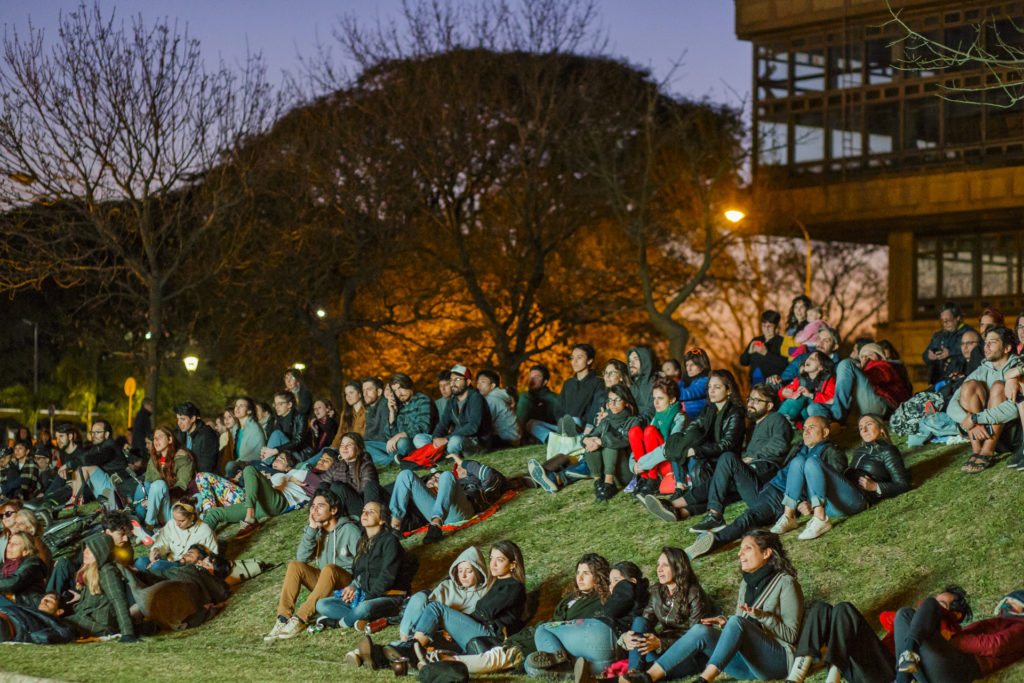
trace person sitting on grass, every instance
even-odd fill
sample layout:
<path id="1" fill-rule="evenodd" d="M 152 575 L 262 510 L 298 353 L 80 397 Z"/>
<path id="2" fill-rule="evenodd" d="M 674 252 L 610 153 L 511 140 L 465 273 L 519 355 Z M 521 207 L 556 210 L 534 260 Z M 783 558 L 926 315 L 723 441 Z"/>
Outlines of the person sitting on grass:
<path id="1" fill-rule="evenodd" d="M 858 427 L 863 442 L 853 450 L 850 466 L 842 471 L 837 471 L 820 458 L 798 455 L 787 466 L 787 494 L 783 514 L 771 530 L 781 535 L 798 527 L 794 501 L 796 491 L 806 490 L 806 497 L 800 494 L 801 500 L 809 500 L 813 517 L 799 537 L 803 541 L 819 537 L 832 529 L 831 516 L 849 516 L 859 513 L 878 501 L 904 493 L 910 488 L 911 480 L 899 451 L 891 442 L 884 422 L 880 416 L 868 414 L 861 417 Z"/>
<path id="2" fill-rule="evenodd" d="M 1013 396 L 1007 396 L 1006 383 L 1011 374 L 1016 375 L 1021 363 L 1021 358 L 1015 355 L 1016 338 L 1008 328 L 1000 326 L 991 329 L 984 335 L 984 348 L 985 362 L 967 377 L 948 403 L 946 409 L 947 414 L 970 438 L 972 454 L 961 470 L 967 473 L 978 473 L 992 466 L 998 443 L 1006 425 L 1018 419 L 1018 410 Z"/>
<path id="3" fill-rule="evenodd" d="M 503 475 L 495 469 L 477 461 L 464 459 L 456 454 L 447 456 L 455 462 L 454 472 L 433 472 L 423 480 L 419 479 L 412 470 L 402 470 L 396 478 L 389 504 L 392 529 L 401 530 L 403 526 L 414 528 L 415 522 L 407 522 L 410 502 L 429 524 L 423 540 L 424 544 L 438 543 L 443 537 L 442 525 L 456 525 L 469 520 L 479 512 L 494 503 L 506 489 L 506 481 Z"/>
<path id="4" fill-rule="evenodd" d="M 812 414 L 823 415 L 830 412 L 834 399 L 836 383 L 835 366 L 832 360 L 822 352 L 817 350 L 810 353 L 804 361 L 800 374 L 780 390 L 779 395 L 783 402 L 778 411 L 795 423 L 805 419 Z M 820 406 L 821 410 L 813 412 L 809 409 L 812 403 Z"/>
<path id="5" fill-rule="evenodd" d="M 134 550 L 132 542 L 132 521 L 128 512 L 104 510 L 100 518 L 102 532 L 111 537 L 113 543 L 112 554 L 115 561 L 122 566 L 131 567 L 134 562 Z M 57 559 L 47 582 L 46 591 L 62 595 L 74 585 L 75 573 L 81 565 L 84 545 L 69 555 Z"/>
<path id="6" fill-rule="evenodd" d="M 683 411 L 690 420 L 701 412 L 707 402 L 707 385 L 711 369 L 710 359 L 706 351 L 700 348 L 691 348 L 683 356 L 684 373 L 678 382 L 680 393 L 680 400 L 683 404 Z"/>
<path id="7" fill-rule="evenodd" d="M 340 500 L 331 490 L 319 490 L 311 501 L 306 525 L 294 560 L 288 563 L 280 594 L 276 618 L 272 629 L 264 637 L 265 642 L 293 638 L 303 631 L 313 615 L 318 601 L 331 595 L 333 591 L 348 584 L 359 542 L 362 536 L 360 527 L 354 520 L 342 514 Z M 297 598 L 302 587 L 310 591 L 306 601 L 296 609 Z M 309 564 L 315 560 L 316 567 Z"/>
<path id="8" fill-rule="evenodd" d="M 516 406 L 515 402 L 505 389 L 500 386 L 500 378 L 497 372 L 485 369 L 478 371 L 476 385 L 479 392 L 485 399 L 494 426 L 495 436 L 495 448 L 507 448 L 519 446 L 522 438 L 522 431 L 516 415 Z"/>
<path id="9" fill-rule="evenodd" d="M 389 381 L 390 393 L 385 392 L 388 408 L 388 439 L 385 446 L 388 453 L 399 459 L 403 458 L 414 451 L 413 439 L 416 434 L 427 433 L 433 428 L 437 415 L 433 404 L 427 395 L 416 391 L 412 379 L 405 373 L 395 373 Z M 449 381 L 446 370 L 444 385 L 450 393 Z"/>
<path id="10" fill-rule="evenodd" d="M 122 570 L 113 559 L 113 540 L 108 534 L 98 533 L 88 537 L 85 542 L 82 567 L 77 574 L 73 599 L 69 606 L 75 612 L 66 618 L 79 637 L 94 637 L 120 633 L 120 642 L 136 642 L 140 639 L 136 634 L 127 599 L 128 590 Z"/>
<path id="11" fill-rule="evenodd" d="M 609 582 L 610 565 L 605 558 L 594 553 L 586 553 L 575 563 L 575 584 L 567 588 L 549 620 L 534 627 L 525 628 L 510 639 L 517 644 L 521 653 L 526 655 L 525 670 L 530 677 L 547 676 L 570 667 L 570 656 L 582 656 L 585 650 L 596 656 L 603 668 L 613 660 L 616 647 L 613 632 L 604 624 L 596 619 L 610 595 Z"/>
<path id="12" fill-rule="evenodd" d="M 700 671 L 694 683 L 712 683 L 723 672 L 734 678 L 744 680 L 772 680 L 784 677 L 789 670 L 800 629 L 803 610 L 803 594 L 793 566 L 778 536 L 763 530 L 756 530 L 743 537 L 738 554 L 741 576 L 735 613 L 732 617 L 709 616 L 702 619 L 665 650 L 646 672 L 620 678 L 620 683 L 643 683 Z"/>
<path id="13" fill-rule="evenodd" d="M 752 388 L 746 403 L 746 417 L 753 426 L 747 446 L 742 456 L 736 451 L 726 451 L 719 456 L 712 476 L 669 502 L 652 495 L 646 496 L 641 500 L 652 515 L 665 521 L 674 522 L 707 511 L 705 518 L 689 530 L 696 532 L 719 530 L 725 526 L 723 515 L 726 503 L 738 495 L 749 507 L 755 501 L 761 489 L 781 468 L 791 447 L 793 428 L 789 421 L 775 410 L 778 395 L 769 385 L 761 383 Z"/>
<path id="14" fill-rule="evenodd" d="M 421 652 L 442 630 L 446 631 L 463 652 L 470 652 L 472 643 L 474 650 L 484 651 L 522 629 L 523 625 L 522 613 L 526 598 L 524 562 L 520 548 L 511 540 L 499 540 L 492 545 L 489 560 L 490 582 L 487 592 L 471 613 L 466 614 L 438 602 L 428 603 L 416 624 L 413 636 L 412 661 L 422 660 Z M 394 658 L 394 651 L 401 655 L 411 653 L 407 645 L 388 653 L 390 658 Z"/>
<path id="15" fill-rule="evenodd" d="M 450 392 L 445 408 L 431 434 L 419 434 L 414 437 L 414 446 L 421 448 L 429 444 L 447 454 L 468 452 L 477 453 L 489 451 L 492 445 L 493 429 L 490 412 L 484 399 L 476 389 L 470 385 L 472 377 L 470 371 L 463 365 L 456 365 L 451 369 L 449 380 Z"/>
<path id="16" fill-rule="evenodd" d="M 173 505 L 172 518 L 160 530 L 153 539 L 153 545 L 147 557 L 141 557 L 136 560 L 135 567 L 140 570 L 154 570 L 167 568 L 179 559 L 194 544 L 201 544 L 216 554 L 219 549 L 218 541 L 210 525 L 200 520 L 196 507 L 195 498 L 182 498 Z"/>
<path id="17" fill-rule="evenodd" d="M 163 425 L 154 430 L 150 452 L 143 484 L 136 488 L 134 499 L 136 515 L 150 528 L 170 521 L 173 500 L 184 496 L 197 471 L 196 457 L 189 450 L 179 447 L 173 430 Z"/>
<path id="18" fill-rule="evenodd" d="M 31 443 L 27 441 L 15 441 L 11 451 L 0 456 L 0 494 L 4 497 L 17 497 L 24 501 L 31 500 L 40 489 L 40 469 L 31 456 Z"/>
<path id="19" fill-rule="evenodd" d="M 608 413 L 599 419 L 597 424 L 592 432 L 582 438 L 586 463 L 590 473 L 595 479 L 595 498 L 597 503 L 602 503 L 612 498 L 629 480 L 629 474 L 627 449 L 629 445 L 628 433 L 631 428 L 643 423 L 637 414 L 638 408 L 630 389 L 623 384 L 614 385 L 608 392 L 606 403 Z"/>
<path id="20" fill-rule="evenodd" d="M 365 503 L 371 501 L 386 504 L 387 495 L 379 482 L 379 474 L 371 454 L 366 450 L 363 438 L 358 433 L 350 432 L 342 435 L 338 448 L 337 457 L 331 467 L 322 473 L 322 480 L 341 500 L 344 513 L 350 516 L 360 515 Z"/>
<path id="21" fill-rule="evenodd" d="M 802 490 L 787 491 L 788 471 L 794 462 L 803 462 L 808 458 L 817 458 L 823 460 L 833 469 L 841 472 L 847 468 L 847 457 L 835 444 L 828 440 L 830 433 L 829 423 L 819 415 L 807 418 L 802 433 L 802 444 L 793 447 L 787 460 L 788 464 L 781 470 L 763 487 L 757 497 L 744 513 L 730 524 L 716 531 L 710 531 L 700 534 L 694 543 L 686 549 L 687 555 L 692 559 L 741 538 L 749 531 L 778 519 L 783 512 L 785 504 L 792 503 L 802 514 L 810 514 L 810 505 L 805 501 L 798 503 L 797 499 L 802 495 Z"/>
<path id="22" fill-rule="evenodd" d="M 39 556 L 32 536 L 24 531 L 16 531 L 8 537 L 2 560 L 2 570 L 0 570 L 0 596 L 6 595 L 14 602 L 21 605 L 33 606 L 37 604 L 45 591 L 48 567 Z"/>
<path id="23" fill-rule="evenodd" d="M 332 620 L 340 627 L 352 627 L 363 632 L 369 623 L 378 619 L 397 615 L 409 591 L 412 578 L 399 537 L 388 525 L 385 516 L 387 508 L 377 501 L 369 501 L 364 506 L 360 519 L 362 532 L 352 565 L 351 579 L 340 593 L 317 600 L 315 607 L 325 620 Z"/>
<path id="24" fill-rule="evenodd" d="M 655 411 L 653 404 L 652 393 L 653 382 L 657 375 L 658 364 L 657 359 L 651 350 L 646 347 L 633 347 L 627 353 L 627 365 L 630 381 L 628 385 L 637 407 L 637 414 L 646 422 L 653 418 Z"/>
<path id="25" fill-rule="evenodd" d="M 666 440 L 665 453 L 672 466 L 676 482 L 676 489 L 672 499 L 682 498 L 689 487 L 698 487 L 712 475 L 718 458 L 727 451 L 741 452 L 746 428 L 745 413 L 741 395 L 732 373 L 727 370 L 713 370 L 710 375 L 708 385 L 708 403 L 683 431 L 672 435 Z"/>
<path id="26" fill-rule="evenodd" d="M 759 383 L 767 381 L 770 377 L 779 375 L 786 367 L 788 360 L 783 354 L 781 348 L 784 338 L 779 332 L 780 314 L 773 310 L 767 310 L 762 313 L 760 320 L 762 334 L 752 340 L 741 355 L 739 360 L 741 366 L 750 367 L 750 378 L 752 383 Z"/>
<path id="27" fill-rule="evenodd" d="M 896 683 L 947 681 L 969 682 L 985 678 L 996 671 L 1021 659 L 1024 654 L 1024 618 L 1020 611 L 1019 594 L 1013 607 L 1004 599 L 996 610 L 997 616 L 973 622 L 961 628 L 959 623 L 972 617 L 972 612 L 965 598 L 958 604 L 950 599 L 961 597 L 947 588 L 947 592 L 921 602 L 916 610 L 905 607 L 897 611 L 893 624 L 895 650 L 898 654 Z"/>
<path id="28" fill-rule="evenodd" d="M 562 413 L 559 398 L 549 387 L 550 371 L 544 364 L 536 364 L 531 367 L 528 374 L 526 391 L 521 392 L 518 398 L 516 411 L 518 423 L 523 425 L 525 432 L 543 444 L 546 440 L 547 435 L 551 433 Z"/>
<path id="29" fill-rule="evenodd" d="M 232 481 L 236 480 L 240 472 L 252 463 L 260 460 L 261 452 L 266 444 L 266 437 L 263 428 L 258 421 L 255 413 L 256 405 L 252 398 L 243 396 L 236 399 L 233 404 L 232 415 L 236 425 L 231 436 L 234 451 L 230 453 L 231 459 L 225 465 L 225 476 Z"/>
<path id="30" fill-rule="evenodd" d="M 629 670 L 641 678 L 684 634 L 714 615 L 714 604 L 701 585 L 684 551 L 673 546 L 664 546 L 657 562 L 656 574 L 658 582 L 650 591 L 649 603 L 620 638 L 619 643 L 628 653 Z M 696 662 L 678 668 L 662 661 L 662 674 L 675 678 L 696 673 L 705 661 L 699 655 Z"/>
<path id="31" fill-rule="evenodd" d="M 628 436 L 633 462 L 628 463 L 635 474 L 633 493 L 636 497 L 657 493 L 662 479 L 672 471 L 671 464 L 665 459 L 663 443 L 672 435 L 681 432 L 686 424 L 686 415 L 681 411 L 679 384 L 665 377 L 656 377 L 652 387 L 652 396 L 656 413 L 651 423 L 645 427 L 635 425 L 628 430 Z"/>

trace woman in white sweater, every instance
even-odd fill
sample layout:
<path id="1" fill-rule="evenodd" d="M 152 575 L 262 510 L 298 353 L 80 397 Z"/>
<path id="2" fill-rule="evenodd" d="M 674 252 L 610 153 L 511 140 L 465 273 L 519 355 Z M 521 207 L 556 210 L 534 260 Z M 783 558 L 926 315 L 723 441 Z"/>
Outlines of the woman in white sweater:
<path id="1" fill-rule="evenodd" d="M 165 569 L 174 565 L 192 544 L 201 544 L 214 554 L 219 552 L 218 541 L 211 527 L 200 520 L 196 510 L 194 498 L 182 498 L 173 505 L 172 512 L 172 519 L 163 526 L 155 536 L 153 545 L 147 558 L 139 558 L 136 562 L 136 567 L 141 570 L 150 569 L 154 570 Z"/>

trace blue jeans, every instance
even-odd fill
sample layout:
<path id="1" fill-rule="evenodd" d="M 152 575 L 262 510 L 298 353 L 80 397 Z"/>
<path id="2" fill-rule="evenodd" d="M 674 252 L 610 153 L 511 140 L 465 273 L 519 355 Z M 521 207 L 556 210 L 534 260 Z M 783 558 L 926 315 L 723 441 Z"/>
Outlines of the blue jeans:
<path id="1" fill-rule="evenodd" d="M 337 597 L 321 598 L 316 603 L 316 611 L 325 617 L 336 619 L 345 627 L 353 627 L 356 621 L 363 620 L 371 621 L 383 617 L 389 617 L 398 614 L 404 597 L 383 597 L 364 600 L 353 608 L 350 604 Z"/>
<path id="2" fill-rule="evenodd" d="M 145 525 L 152 526 L 172 520 L 172 508 L 169 493 L 169 489 L 165 481 L 161 480 L 147 482 L 143 485 L 137 486 L 133 499 L 136 516 L 144 519 Z M 147 504 L 144 508 L 139 502 L 147 498 Z"/>
<path id="3" fill-rule="evenodd" d="M 666 666 L 668 662 L 662 663 L 657 654 L 652 651 L 642 656 L 638 650 L 628 650 L 628 665 L 630 670 L 647 670 L 655 661 L 659 662 L 666 673 L 665 680 L 671 680 L 696 675 L 703 671 L 707 661 L 706 656 L 701 652 L 696 652 L 688 659 L 675 664 L 671 669 Z M 652 632 L 648 625 L 648 621 L 641 617 L 636 617 L 633 621 L 630 630 L 638 634 Z M 671 647 L 664 653 L 663 657 L 671 652 Z"/>
<path id="4" fill-rule="evenodd" d="M 722 630 L 708 626 L 698 625 L 690 629 L 656 661 L 668 674 L 668 679 L 688 674 L 675 674 L 676 668 L 692 663 L 694 654 L 702 653 L 708 657 L 707 663 L 735 678 L 743 680 L 763 680 L 784 679 L 788 671 L 788 659 L 784 647 L 754 618 L 731 616 Z"/>
<path id="5" fill-rule="evenodd" d="M 270 434 L 265 445 L 269 448 L 276 448 L 288 442 L 288 439 L 283 432 L 279 430 L 276 430 Z"/>
<path id="6" fill-rule="evenodd" d="M 442 629 L 446 630 L 464 652 L 470 640 L 481 637 L 495 637 L 501 635 L 498 631 L 477 621 L 471 617 L 441 603 L 437 602 L 428 602 L 415 626 L 415 632 L 421 632 L 430 638 Z"/>
<path id="7" fill-rule="evenodd" d="M 535 419 L 533 420 L 528 420 L 524 429 L 542 443 L 546 443 L 548 436 L 553 433 L 557 433 L 560 429 L 557 425 Z M 572 418 L 578 426 L 582 427 L 582 421 L 577 418 Z"/>
<path id="8" fill-rule="evenodd" d="M 447 525 L 462 523 L 474 516 L 475 511 L 451 472 L 441 472 L 438 481 L 438 490 L 436 498 L 431 494 L 423 483 L 412 470 L 402 470 L 396 478 L 389 505 L 392 516 L 403 520 L 406 516 L 409 499 L 428 521 L 437 518 Z"/>
<path id="9" fill-rule="evenodd" d="M 592 664 L 594 669 L 600 671 L 616 660 L 616 636 L 613 630 L 604 623 L 596 619 L 584 619 L 572 621 L 549 622 L 538 625 L 534 635 L 535 645 L 539 651 L 552 652 L 563 650 L 575 657 L 582 657 Z"/>
<path id="10" fill-rule="evenodd" d="M 810 503 L 812 507 L 824 505 L 827 516 L 851 516 L 865 510 L 868 506 L 866 499 L 860 489 L 818 458 L 811 458 L 804 463 L 804 474 Z"/>
<path id="11" fill-rule="evenodd" d="M 134 567 L 140 571 L 159 571 L 175 567 L 180 566 L 179 562 L 162 559 L 157 560 L 150 566 L 148 555 L 135 559 Z"/>
<path id="12" fill-rule="evenodd" d="M 849 359 L 845 359 L 836 366 L 835 391 L 832 404 L 812 404 L 808 406 L 808 414 L 821 416 L 839 422 L 845 422 L 855 399 L 860 414 L 872 413 L 884 416 L 889 412 L 889 407 L 885 400 L 878 396 L 865 373 Z"/>
<path id="13" fill-rule="evenodd" d="M 366 450 L 370 455 L 374 463 L 378 467 L 383 467 L 394 463 L 393 455 L 388 453 L 386 447 L 386 442 L 380 441 L 366 441 L 365 446 Z"/>
<path id="14" fill-rule="evenodd" d="M 400 636 L 410 636 L 428 601 L 430 593 L 427 591 L 420 591 L 412 595 L 406 604 L 399 629 Z"/>
<path id="15" fill-rule="evenodd" d="M 103 494 L 105 490 L 110 489 L 113 491 L 114 487 L 109 475 L 99 467 L 96 467 L 94 472 L 88 477 L 87 484 L 95 497 Z"/>
<path id="16" fill-rule="evenodd" d="M 455 453 L 457 454 L 462 452 L 464 436 L 456 435 L 447 435 L 448 441 L 446 445 L 446 453 L 450 454 Z M 418 434 L 413 437 L 413 443 L 414 449 L 418 449 L 431 443 L 433 439 L 432 435 L 428 434 Z"/>

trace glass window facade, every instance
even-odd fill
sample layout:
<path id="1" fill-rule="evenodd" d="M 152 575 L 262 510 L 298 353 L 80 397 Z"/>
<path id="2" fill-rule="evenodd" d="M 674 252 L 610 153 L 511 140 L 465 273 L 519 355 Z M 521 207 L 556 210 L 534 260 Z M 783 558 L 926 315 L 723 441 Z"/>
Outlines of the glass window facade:
<path id="1" fill-rule="evenodd" d="M 773 40 L 755 41 L 755 118 L 759 134 L 758 164 L 785 168 L 792 181 L 822 182 L 822 176 L 878 173 L 919 169 L 937 165 L 975 164 L 1010 165 L 1024 163 L 1024 103 L 1011 104 L 1005 92 L 995 89 L 971 97 L 991 106 L 956 102 L 936 96 L 942 88 L 975 87 L 993 84 L 997 76 L 969 62 L 940 69 L 928 64 L 915 71 L 894 67 L 904 57 L 926 53 L 919 40 L 904 39 L 896 25 L 886 24 L 884 17 L 867 25 L 827 26 Z M 990 1 L 961 8 L 945 4 L 944 9 L 903 16 L 912 29 L 953 49 L 966 49 L 978 39 L 989 52 L 999 55 L 1024 47 L 1024 2 Z"/>
<path id="2" fill-rule="evenodd" d="M 986 232 L 978 234 L 935 237 L 918 236 L 915 243 L 915 283 L 916 315 L 924 317 L 934 317 L 945 300 L 958 302 L 966 314 L 976 315 L 987 306 L 996 307 L 1008 314 L 1017 310 L 1024 291 L 1022 284 L 1021 260 L 1024 255 L 1024 232 L 1016 229 L 999 232 Z"/>

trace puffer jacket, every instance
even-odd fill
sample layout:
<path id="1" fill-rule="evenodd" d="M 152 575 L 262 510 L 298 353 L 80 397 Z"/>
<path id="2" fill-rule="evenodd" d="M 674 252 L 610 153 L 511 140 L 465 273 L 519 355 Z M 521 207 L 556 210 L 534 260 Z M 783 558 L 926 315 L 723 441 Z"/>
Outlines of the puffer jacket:
<path id="1" fill-rule="evenodd" d="M 322 481 L 328 483 L 344 483 L 361 493 L 368 482 L 379 482 L 379 475 L 375 465 L 369 453 L 365 451 L 358 456 L 359 473 L 356 479 L 354 464 L 344 461 L 338 454 L 334 452 L 335 461 L 332 465 L 322 476 Z"/>
<path id="2" fill-rule="evenodd" d="M 889 498 L 903 493 L 910 489 L 911 477 L 905 467 L 902 455 L 894 445 L 881 440 L 877 440 L 869 443 L 864 443 L 852 450 L 850 466 L 844 474 L 848 480 L 855 484 L 860 476 L 868 476 L 878 484 L 878 491 L 869 493 L 865 491 L 864 495 L 872 495 L 879 499 Z"/>

